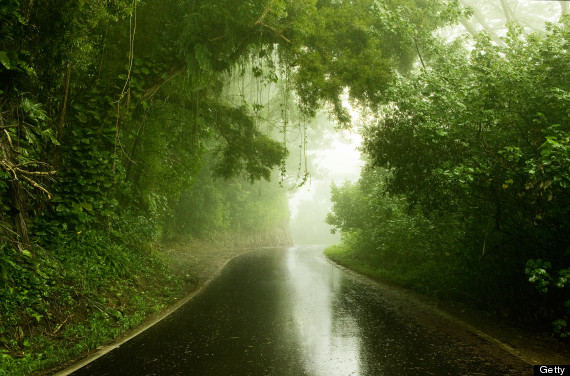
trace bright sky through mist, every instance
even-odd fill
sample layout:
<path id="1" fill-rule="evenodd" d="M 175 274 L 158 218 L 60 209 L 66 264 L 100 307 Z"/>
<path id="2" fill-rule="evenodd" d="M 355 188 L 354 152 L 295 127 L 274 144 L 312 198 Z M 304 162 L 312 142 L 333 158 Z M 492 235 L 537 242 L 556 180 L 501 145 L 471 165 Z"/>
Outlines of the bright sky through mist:
<path id="1" fill-rule="evenodd" d="M 332 181 L 338 184 L 342 183 L 346 180 L 357 181 L 360 175 L 360 170 L 364 163 L 360 158 L 360 152 L 357 150 L 362 140 L 360 135 L 353 132 L 343 131 L 339 131 L 332 136 L 334 140 L 330 148 L 314 151 L 309 151 L 308 155 L 318 166 L 322 178 L 312 178 L 311 185 L 307 184 L 290 197 L 289 204 L 292 220 L 297 215 L 299 205 L 306 200 L 312 200 L 317 191 L 322 195 L 322 186 L 330 187 Z M 329 189 L 326 193 L 330 195 Z"/>
<path id="2" fill-rule="evenodd" d="M 293 242 L 297 245 L 302 244 L 334 244 L 340 241 L 340 233 L 332 234 L 332 227 L 325 223 L 326 216 L 332 207 L 330 186 L 333 181 L 339 185 L 348 180 L 354 182 L 359 179 L 361 167 L 365 164 L 358 149 L 362 142 L 362 137 L 355 126 L 352 131 L 344 130 L 338 130 L 327 134 L 332 140 L 327 148 L 311 149 L 309 143 L 308 157 L 317 171 L 309 171 L 314 173 L 309 184 L 298 189 L 289 199 L 290 221 L 290 229 Z M 348 100 L 348 93 L 345 93 L 343 104 L 348 110 L 352 118 L 352 124 L 357 124 L 361 117 L 360 112 L 352 107 Z"/>

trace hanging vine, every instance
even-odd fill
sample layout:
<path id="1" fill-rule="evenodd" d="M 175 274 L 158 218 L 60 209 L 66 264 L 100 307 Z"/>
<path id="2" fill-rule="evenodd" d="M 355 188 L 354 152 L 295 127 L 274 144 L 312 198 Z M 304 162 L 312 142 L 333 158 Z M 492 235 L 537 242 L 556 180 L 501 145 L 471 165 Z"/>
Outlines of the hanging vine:
<path id="1" fill-rule="evenodd" d="M 121 115 L 121 103 L 126 94 L 127 100 L 125 106 L 128 115 L 130 103 L 131 91 L 130 87 L 134 56 L 134 48 L 137 23 L 137 0 L 133 0 L 132 4 L 133 10 L 129 20 L 129 47 L 128 64 L 127 75 L 118 100 L 117 101 L 117 106 L 115 127 L 114 154 L 112 165 L 112 172 L 114 173 L 116 169 L 117 153 L 117 148 L 120 147 L 126 157 L 133 163 L 130 157 L 124 150 L 120 138 L 119 130 Z"/>

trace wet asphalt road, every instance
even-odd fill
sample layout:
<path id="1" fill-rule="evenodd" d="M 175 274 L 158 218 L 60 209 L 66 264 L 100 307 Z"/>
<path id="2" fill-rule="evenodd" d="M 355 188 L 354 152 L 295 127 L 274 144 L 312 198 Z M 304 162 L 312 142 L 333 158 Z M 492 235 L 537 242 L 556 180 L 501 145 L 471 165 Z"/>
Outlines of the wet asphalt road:
<path id="1" fill-rule="evenodd" d="M 156 325 L 107 354 L 73 373 L 74 376 L 91 375 L 210 375 L 214 376 L 279 375 L 287 376 L 308 375 L 338 376 L 361 375 L 519 375 L 532 374 L 532 368 L 504 351 L 469 333 L 464 333 L 451 323 L 432 323 L 439 320 L 417 320 L 371 284 L 343 271 L 330 263 L 322 256 L 322 247 L 300 247 L 296 248 L 254 251 L 232 260 L 218 277 L 193 299 Z"/>

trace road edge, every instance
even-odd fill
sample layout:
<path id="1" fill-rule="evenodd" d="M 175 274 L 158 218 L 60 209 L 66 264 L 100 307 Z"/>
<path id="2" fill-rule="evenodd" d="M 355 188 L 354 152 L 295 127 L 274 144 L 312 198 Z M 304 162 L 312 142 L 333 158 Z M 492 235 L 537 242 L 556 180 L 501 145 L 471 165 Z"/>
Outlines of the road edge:
<path id="1" fill-rule="evenodd" d="M 219 276 L 225 267 L 233 260 L 238 257 L 264 248 L 262 247 L 259 248 L 249 249 L 232 256 L 228 259 L 214 272 L 203 282 L 197 285 L 195 289 L 191 291 L 175 303 L 159 313 L 151 317 L 140 325 L 120 335 L 109 343 L 100 346 L 80 359 L 75 361 L 70 365 L 62 369 L 57 369 L 47 375 L 56 376 L 67 376 L 112 351 L 148 329 L 164 319 L 170 315 L 199 294 L 215 279 Z"/>
<path id="2" fill-rule="evenodd" d="M 410 298 L 414 298 L 415 303 L 419 304 L 425 309 L 451 322 L 467 331 L 488 342 L 493 344 L 524 362 L 531 366 L 539 364 L 555 364 L 551 361 L 547 361 L 527 353 L 532 353 L 532 351 L 525 352 L 517 349 L 502 340 L 479 329 L 451 313 L 438 306 L 438 301 L 428 296 L 426 296 L 403 287 L 382 282 L 355 271 L 343 265 L 336 262 L 323 254 L 323 257 L 331 264 L 346 272 L 350 275 L 378 288 L 388 289 L 392 289 L 396 290 Z M 564 354 L 557 352 L 555 357 L 565 358 Z"/>

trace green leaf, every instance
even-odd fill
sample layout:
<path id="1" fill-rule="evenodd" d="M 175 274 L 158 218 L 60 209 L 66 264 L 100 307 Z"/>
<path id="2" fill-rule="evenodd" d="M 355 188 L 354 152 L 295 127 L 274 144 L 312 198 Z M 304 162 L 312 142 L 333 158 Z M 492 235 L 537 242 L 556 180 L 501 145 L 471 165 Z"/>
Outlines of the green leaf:
<path id="1" fill-rule="evenodd" d="M 87 116 L 84 113 L 80 112 L 76 115 L 76 118 L 82 123 L 86 123 L 88 119 L 87 120 Z"/>
<path id="2" fill-rule="evenodd" d="M 11 68 L 11 64 L 10 60 L 6 51 L 0 51 L 0 62 L 6 69 L 10 70 Z"/>

